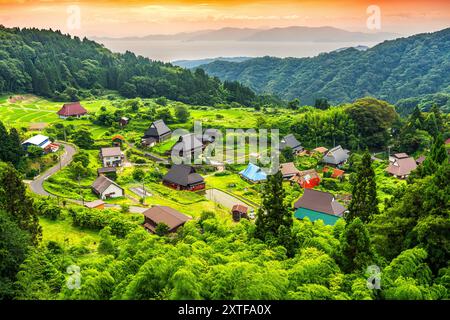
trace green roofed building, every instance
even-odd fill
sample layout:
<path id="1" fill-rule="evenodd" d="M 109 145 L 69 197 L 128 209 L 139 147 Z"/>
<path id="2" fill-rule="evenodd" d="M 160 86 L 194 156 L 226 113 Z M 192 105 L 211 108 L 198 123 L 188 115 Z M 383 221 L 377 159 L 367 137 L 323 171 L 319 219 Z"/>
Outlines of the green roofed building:
<path id="1" fill-rule="evenodd" d="M 294 216 L 299 219 L 303 219 L 306 217 L 311 221 L 321 220 L 327 225 L 334 225 L 343 215 L 346 210 L 346 208 L 336 201 L 333 195 L 327 192 L 324 192 L 312 189 L 305 189 L 303 196 L 295 203 L 294 207 L 296 210 Z"/>

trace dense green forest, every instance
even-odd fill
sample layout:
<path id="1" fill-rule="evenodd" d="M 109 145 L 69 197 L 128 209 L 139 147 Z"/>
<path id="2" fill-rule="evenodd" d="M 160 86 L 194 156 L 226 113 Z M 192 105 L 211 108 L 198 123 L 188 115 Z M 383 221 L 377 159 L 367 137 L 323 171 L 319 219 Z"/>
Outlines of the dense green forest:
<path id="1" fill-rule="evenodd" d="M 0 93 L 31 93 L 64 101 L 76 100 L 98 96 L 106 89 L 118 91 L 125 97 L 157 97 L 164 96 L 170 99 L 193 104 L 212 105 L 216 103 L 236 102 L 247 106 L 257 99 L 253 91 L 235 82 L 221 83 L 218 79 L 207 76 L 202 70 L 190 71 L 164 63 L 150 60 L 132 53 L 119 54 L 113 53 L 99 44 L 89 40 L 62 34 L 58 31 L 32 29 L 6 28 L 0 26 Z"/>
<path id="2" fill-rule="evenodd" d="M 313 104 L 316 98 L 326 98 L 334 104 L 344 102 L 349 102 L 364 96 L 371 96 L 394 103 L 401 99 L 442 92 L 450 93 L 450 28 L 434 33 L 417 35 L 384 42 L 366 51 L 360 51 L 352 48 L 337 52 L 326 53 L 310 58 L 282 58 L 266 57 L 251 59 L 240 63 L 217 61 L 201 66 L 208 74 L 219 77 L 223 80 L 237 80 L 258 92 L 275 93 L 285 99 L 299 98 L 302 104 Z M 448 100 L 442 102 L 445 107 Z"/>

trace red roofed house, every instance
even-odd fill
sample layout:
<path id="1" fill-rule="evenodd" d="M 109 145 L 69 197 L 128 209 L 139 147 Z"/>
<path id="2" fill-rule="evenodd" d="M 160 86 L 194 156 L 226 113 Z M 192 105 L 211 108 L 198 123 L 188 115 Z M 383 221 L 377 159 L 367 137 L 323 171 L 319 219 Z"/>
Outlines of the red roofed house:
<path id="1" fill-rule="evenodd" d="M 297 174 L 290 179 L 291 182 L 295 182 L 299 184 L 302 188 L 307 189 L 311 189 L 320 184 L 320 178 L 316 170 L 312 169 L 311 170 L 307 170 L 298 172 Z"/>
<path id="2" fill-rule="evenodd" d="M 64 119 L 70 117 L 74 117 L 79 118 L 85 115 L 89 112 L 82 106 L 81 106 L 80 102 L 75 102 L 73 103 L 68 103 L 63 105 L 61 109 L 57 112 L 60 118 Z"/>

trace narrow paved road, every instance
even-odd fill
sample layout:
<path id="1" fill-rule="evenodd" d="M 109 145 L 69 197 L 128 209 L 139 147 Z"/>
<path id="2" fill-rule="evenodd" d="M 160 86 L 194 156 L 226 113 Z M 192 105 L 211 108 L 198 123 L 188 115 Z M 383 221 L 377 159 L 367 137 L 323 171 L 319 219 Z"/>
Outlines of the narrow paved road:
<path id="1" fill-rule="evenodd" d="M 35 180 L 31 181 L 30 186 L 31 191 L 36 194 L 44 196 L 54 196 L 44 190 L 43 185 L 44 181 L 67 165 L 72 161 L 73 157 L 78 151 L 71 145 L 65 143 L 57 142 L 65 147 L 65 151 L 61 158 L 59 163 L 49 169 L 45 172 L 38 176 Z"/>
<path id="2" fill-rule="evenodd" d="M 29 183 L 31 191 L 36 194 L 43 196 L 47 196 L 56 197 L 53 195 L 46 191 L 43 186 L 44 181 L 57 172 L 71 163 L 73 157 L 77 152 L 76 148 L 69 144 L 57 142 L 65 147 L 65 151 L 61 158 L 60 162 L 56 165 L 52 167 L 45 172 L 40 175 L 34 180 Z M 135 213 L 142 213 L 149 208 L 145 208 L 136 206 L 130 206 L 130 212 Z M 109 208 L 113 208 L 120 209 L 122 206 L 115 204 L 106 204 L 105 207 Z M 77 204 L 82 205 L 82 201 L 75 199 L 66 199 L 69 201 Z"/>

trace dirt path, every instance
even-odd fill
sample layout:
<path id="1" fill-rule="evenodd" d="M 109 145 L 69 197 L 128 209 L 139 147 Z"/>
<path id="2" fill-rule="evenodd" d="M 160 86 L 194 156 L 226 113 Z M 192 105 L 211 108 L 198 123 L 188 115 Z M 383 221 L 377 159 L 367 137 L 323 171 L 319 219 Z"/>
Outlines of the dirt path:
<path id="1" fill-rule="evenodd" d="M 240 204 L 245 206 L 249 208 L 249 212 L 254 211 L 254 208 L 246 203 L 245 203 L 237 198 L 220 190 L 216 189 L 209 189 L 207 190 L 206 191 L 206 197 L 207 199 L 218 203 L 225 207 L 225 208 L 230 209 L 236 204 Z"/>

